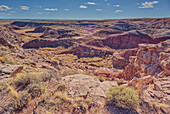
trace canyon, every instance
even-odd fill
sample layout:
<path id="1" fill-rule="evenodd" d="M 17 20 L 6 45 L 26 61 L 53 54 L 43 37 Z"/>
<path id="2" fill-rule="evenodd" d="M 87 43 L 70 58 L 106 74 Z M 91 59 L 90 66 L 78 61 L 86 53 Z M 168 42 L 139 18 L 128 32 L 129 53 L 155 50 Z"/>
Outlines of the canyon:
<path id="1" fill-rule="evenodd" d="M 0 25 L 0 113 L 6 114 L 7 113 L 36 113 L 38 114 L 50 112 L 59 114 L 66 113 L 71 114 L 88 113 L 110 114 L 125 113 L 144 114 L 153 113 L 168 114 L 170 111 L 170 42 L 170 18 L 142 18 L 140 19 L 90 20 L 75 20 L 41 21 L 27 21 L 19 20 Z M 137 109 L 128 109 L 105 104 L 105 100 L 110 88 L 115 86 L 123 86 L 127 88 L 130 87 L 139 93 L 140 97 L 140 102 Z"/>

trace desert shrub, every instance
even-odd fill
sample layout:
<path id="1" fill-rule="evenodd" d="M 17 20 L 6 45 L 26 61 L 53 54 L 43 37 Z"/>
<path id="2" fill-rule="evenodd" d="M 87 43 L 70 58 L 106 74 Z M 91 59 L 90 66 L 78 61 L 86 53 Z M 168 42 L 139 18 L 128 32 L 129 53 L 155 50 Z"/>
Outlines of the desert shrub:
<path id="1" fill-rule="evenodd" d="M 71 102 L 71 99 L 67 97 L 67 95 L 62 92 L 59 91 L 55 93 L 54 96 L 55 100 L 59 102 L 60 104 L 67 103 Z"/>
<path id="2" fill-rule="evenodd" d="M 63 69 L 61 72 L 61 76 L 65 76 L 70 75 L 78 74 L 80 73 L 76 70 L 72 69 Z"/>
<path id="3" fill-rule="evenodd" d="M 26 93 L 28 92 L 23 91 L 21 92 L 19 92 L 18 97 L 17 99 L 14 99 L 14 103 L 13 108 L 15 110 L 20 110 L 28 103 L 31 98 L 30 94 Z"/>
<path id="4" fill-rule="evenodd" d="M 6 89 L 7 87 L 6 83 L 1 81 L 0 82 L 0 92 Z"/>
<path id="5" fill-rule="evenodd" d="M 59 84 L 57 88 L 57 92 L 58 91 L 64 92 L 66 88 L 67 87 L 63 84 Z"/>
<path id="6" fill-rule="evenodd" d="M 54 110 L 58 110 L 63 104 L 67 103 L 71 103 L 71 99 L 66 96 L 63 92 L 58 91 L 58 93 L 57 91 L 54 95 L 54 99 L 49 99 L 45 101 L 45 107 L 46 109 L 51 111 Z"/>
<path id="7" fill-rule="evenodd" d="M 139 104 L 139 94 L 133 89 L 129 87 L 121 86 L 114 86 L 113 88 L 112 86 L 107 94 L 106 104 L 107 102 L 107 104 L 111 104 L 115 105 L 119 107 L 126 108 L 136 108 Z"/>
<path id="8" fill-rule="evenodd" d="M 47 81 L 47 80 L 52 78 L 53 76 L 52 72 L 46 72 L 42 74 L 41 77 L 42 81 L 45 81 L 43 82 Z"/>
<path id="9" fill-rule="evenodd" d="M 82 97 L 77 97 L 79 98 L 75 99 L 73 106 L 75 109 L 78 109 L 82 112 L 86 112 L 86 111 L 91 103 L 89 99 L 85 99 Z"/>
<path id="10" fill-rule="evenodd" d="M 103 60 L 103 58 L 96 57 L 92 58 L 81 58 L 77 61 L 85 63 L 94 62 L 98 62 Z"/>
<path id="11" fill-rule="evenodd" d="M 45 82 L 45 81 L 49 80 L 53 77 L 57 77 L 56 72 L 51 70 L 46 70 L 44 71 L 40 74 L 40 76 L 41 80 Z"/>
<path id="12" fill-rule="evenodd" d="M 11 83 L 14 85 L 20 86 L 21 85 L 27 85 L 34 82 L 38 82 L 41 81 L 41 80 L 38 74 L 34 73 L 30 73 L 26 74 L 27 73 L 22 73 L 18 75 Z"/>
<path id="13" fill-rule="evenodd" d="M 50 99 L 48 99 L 45 103 L 45 108 L 48 110 L 52 111 L 53 110 L 57 110 L 59 108 L 56 106 L 56 102 L 54 100 Z"/>
<path id="14" fill-rule="evenodd" d="M 160 104 L 159 107 L 159 108 L 163 110 L 165 107 L 165 105 L 164 104 Z"/>
<path id="15" fill-rule="evenodd" d="M 45 83 L 41 82 L 39 83 L 35 83 L 31 84 L 31 85 L 28 92 L 29 93 L 31 94 L 32 98 L 39 97 L 40 96 L 45 92 L 46 88 Z"/>
<path id="16" fill-rule="evenodd" d="M 17 99 L 19 98 L 19 95 L 17 91 L 11 86 L 7 84 L 7 91 L 11 94 L 12 98 Z"/>
<path id="17" fill-rule="evenodd" d="M 13 87 L 12 87 L 8 85 L 8 90 L 10 93 L 13 100 L 13 102 L 8 105 L 10 110 L 12 111 L 16 111 L 20 110 L 28 103 L 31 98 L 30 94 L 26 93 L 28 92 L 22 91 L 18 93 Z"/>
<path id="18" fill-rule="evenodd" d="M 11 55 L 7 54 L 3 56 L 2 61 L 2 62 L 6 64 L 10 64 L 15 65 L 16 63 L 14 59 L 13 59 Z"/>

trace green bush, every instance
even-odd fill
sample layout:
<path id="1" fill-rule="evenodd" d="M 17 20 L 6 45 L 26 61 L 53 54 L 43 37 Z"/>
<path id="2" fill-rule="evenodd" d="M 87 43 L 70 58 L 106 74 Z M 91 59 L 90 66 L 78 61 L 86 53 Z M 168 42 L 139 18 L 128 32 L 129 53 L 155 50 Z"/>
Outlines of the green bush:
<path id="1" fill-rule="evenodd" d="M 41 82 L 42 83 L 35 83 L 31 84 L 30 88 L 29 89 L 28 93 L 30 93 L 33 98 L 41 96 L 45 91 L 46 88 L 45 83 Z"/>
<path id="2" fill-rule="evenodd" d="M 111 104 L 115 105 L 119 107 L 126 108 L 136 108 L 139 104 L 139 96 L 138 92 L 137 92 L 133 89 L 129 87 L 121 86 L 114 86 L 113 88 L 112 86 L 107 94 L 106 102 L 107 104 Z"/>

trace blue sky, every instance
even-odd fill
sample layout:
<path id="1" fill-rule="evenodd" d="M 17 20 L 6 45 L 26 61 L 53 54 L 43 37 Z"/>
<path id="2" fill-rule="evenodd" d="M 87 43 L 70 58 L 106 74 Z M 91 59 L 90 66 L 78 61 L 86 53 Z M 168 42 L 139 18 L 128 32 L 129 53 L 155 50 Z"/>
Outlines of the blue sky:
<path id="1" fill-rule="evenodd" d="M 154 17 L 155 18 L 170 17 L 170 0 L 0 0 L 0 18 L 3 19 L 113 19 L 134 18 L 150 18 Z"/>

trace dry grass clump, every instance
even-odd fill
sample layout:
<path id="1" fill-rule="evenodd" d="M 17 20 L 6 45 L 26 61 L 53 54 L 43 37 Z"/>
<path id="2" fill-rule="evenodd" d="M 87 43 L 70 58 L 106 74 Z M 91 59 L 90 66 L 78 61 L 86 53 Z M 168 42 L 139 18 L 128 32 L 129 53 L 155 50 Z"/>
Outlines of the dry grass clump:
<path id="1" fill-rule="evenodd" d="M 56 73 L 50 70 L 45 70 L 42 72 L 38 72 L 24 73 L 17 74 L 16 78 L 14 78 L 8 83 L 11 85 L 17 86 L 18 87 L 22 85 L 25 85 L 26 86 L 32 83 L 40 82 L 44 82 L 51 78 L 56 76 Z"/>
<path id="2" fill-rule="evenodd" d="M 38 82 L 41 81 L 40 74 L 33 72 L 35 73 L 22 73 L 18 74 L 18 75 L 11 83 L 12 85 L 16 85 L 18 87 L 22 85 L 28 85 L 34 82 Z"/>
<path id="3" fill-rule="evenodd" d="M 29 87 L 28 93 L 30 93 L 32 97 L 33 98 L 41 96 L 45 91 L 46 89 L 45 83 L 43 82 L 39 82 L 41 83 L 35 83 L 31 84 L 30 89 Z"/>
<path id="4" fill-rule="evenodd" d="M 84 63 L 94 62 L 98 62 L 103 60 L 104 59 L 99 57 L 95 57 L 93 58 L 81 58 L 77 61 Z"/>
<path id="5" fill-rule="evenodd" d="M 93 57 L 95 58 L 81 58 L 76 62 L 79 62 L 87 64 L 88 66 L 97 67 L 101 67 L 112 68 L 112 65 L 113 67 L 111 60 L 110 62 L 109 58 Z"/>
<path id="6" fill-rule="evenodd" d="M 58 91 L 64 92 L 66 88 L 66 85 L 64 84 L 59 84 L 57 88 L 57 92 Z"/>
<path id="7" fill-rule="evenodd" d="M 7 87 L 6 83 L 1 81 L 0 82 L 0 92 L 6 89 Z"/>
<path id="8" fill-rule="evenodd" d="M 6 64 L 10 64 L 15 65 L 16 63 L 16 62 L 11 55 L 7 54 L 3 56 L 1 62 L 5 63 Z"/>
<path id="9" fill-rule="evenodd" d="M 69 103 L 71 103 L 71 99 L 67 97 L 68 96 L 64 93 L 60 91 L 57 91 L 54 95 L 54 99 L 49 99 L 45 101 L 45 108 L 48 110 L 52 111 L 57 110 L 63 105 Z"/>
<path id="10" fill-rule="evenodd" d="M 61 70 L 61 71 L 59 75 L 61 76 L 65 76 L 70 75 L 79 74 L 80 72 L 75 69 L 65 69 Z"/>
<path id="11" fill-rule="evenodd" d="M 30 94 L 26 93 L 28 92 L 23 91 L 21 92 L 19 92 L 18 97 L 17 99 L 14 99 L 13 105 L 13 109 L 16 110 L 20 110 L 28 103 L 31 98 Z"/>
<path id="12" fill-rule="evenodd" d="M 22 91 L 18 93 L 14 88 L 8 85 L 8 89 L 10 94 L 11 94 L 13 101 L 13 102 L 8 105 L 8 109 L 9 108 L 11 112 L 16 111 L 22 110 L 23 107 L 28 103 L 31 98 L 30 93 L 29 95 L 26 91 Z"/>
<path id="13" fill-rule="evenodd" d="M 84 113 L 88 110 L 88 108 L 91 103 L 89 99 L 85 99 L 82 97 L 78 97 L 78 98 L 74 100 L 74 105 L 73 103 L 74 110 L 79 110 Z"/>

